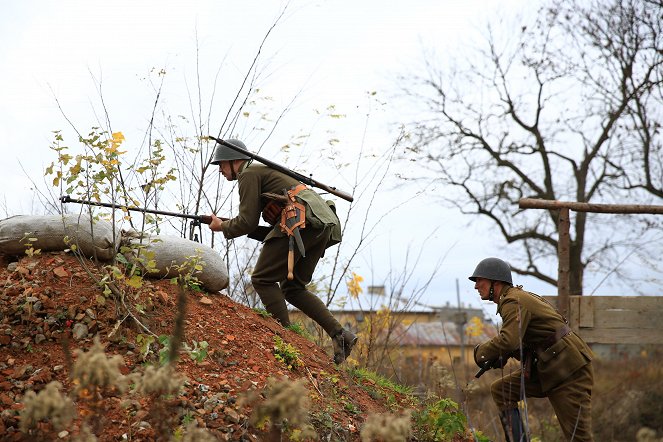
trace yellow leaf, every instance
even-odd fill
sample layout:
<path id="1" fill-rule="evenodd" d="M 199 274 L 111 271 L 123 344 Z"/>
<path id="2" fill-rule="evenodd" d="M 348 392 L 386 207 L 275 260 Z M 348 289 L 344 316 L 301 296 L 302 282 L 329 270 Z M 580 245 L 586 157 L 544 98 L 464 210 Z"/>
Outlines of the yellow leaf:
<path id="1" fill-rule="evenodd" d="M 470 319 L 468 324 L 465 328 L 465 334 L 472 337 L 477 337 L 482 335 L 485 331 L 485 325 L 479 317 L 474 316 Z"/>
<path id="2" fill-rule="evenodd" d="M 137 275 L 133 275 L 127 280 L 126 281 L 129 286 L 135 288 L 141 288 L 143 283 L 143 279 L 141 276 Z"/>
<path id="3" fill-rule="evenodd" d="M 122 132 L 114 132 L 112 135 L 112 142 L 114 145 L 118 145 L 122 143 L 125 139 L 124 134 L 123 136 Z"/>
<path id="4" fill-rule="evenodd" d="M 352 271 L 352 277 L 347 283 L 347 288 L 350 295 L 351 296 L 356 299 L 358 298 L 359 294 L 363 292 L 363 290 L 360 284 L 363 280 L 363 278 Z"/>

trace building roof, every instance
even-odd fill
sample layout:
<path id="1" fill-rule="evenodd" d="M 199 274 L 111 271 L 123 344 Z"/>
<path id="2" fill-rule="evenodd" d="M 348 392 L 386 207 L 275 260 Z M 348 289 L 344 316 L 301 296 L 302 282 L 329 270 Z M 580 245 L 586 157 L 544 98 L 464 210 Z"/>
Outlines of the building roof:
<path id="1" fill-rule="evenodd" d="M 371 290 L 366 293 L 362 292 L 357 297 L 347 296 L 348 295 L 336 297 L 329 307 L 330 311 L 337 312 L 367 312 L 375 312 L 385 308 L 395 312 L 426 313 L 437 312 L 444 315 L 459 311 L 464 311 L 468 313 L 468 317 L 475 316 L 484 317 L 484 312 L 481 306 L 474 306 L 463 302 L 460 306 L 451 304 L 447 302 L 443 305 L 430 305 L 409 298 L 394 296 L 387 296 L 380 292 L 375 292 Z"/>
<path id="2" fill-rule="evenodd" d="M 393 332 L 393 343 L 400 346 L 461 346 L 461 336 L 457 324 L 450 322 L 423 322 L 406 325 L 399 325 Z M 474 346 L 496 336 L 497 332 L 493 326 L 484 326 L 481 334 L 477 335 L 464 333 L 462 344 Z"/>

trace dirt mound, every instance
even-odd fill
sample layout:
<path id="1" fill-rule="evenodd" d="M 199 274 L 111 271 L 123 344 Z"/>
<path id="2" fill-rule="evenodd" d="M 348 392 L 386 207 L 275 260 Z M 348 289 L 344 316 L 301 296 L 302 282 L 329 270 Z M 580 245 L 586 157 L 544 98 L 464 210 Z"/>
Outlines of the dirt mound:
<path id="1" fill-rule="evenodd" d="M 267 428 L 249 420 L 252 410 L 264 397 L 263 393 L 269 379 L 284 377 L 305 382 L 309 394 L 311 422 L 317 433 L 333 440 L 359 440 L 359 431 L 368 414 L 394 412 L 409 405 L 406 398 L 332 363 L 332 357 L 311 341 L 223 295 L 188 290 L 183 340 L 190 350 L 180 354 L 177 370 L 187 379 L 181 392 L 156 404 L 145 397 L 128 397 L 127 393 L 109 391 L 104 394 L 74 393 L 77 381 L 70 380 L 72 365 L 80 355 L 76 350 L 89 351 L 97 335 L 107 356 L 120 355 L 123 361 L 120 368 L 124 375 L 143 371 L 149 365 L 156 366 L 167 344 L 157 338 L 172 335 L 177 312 L 178 286 L 168 281 L 146 281 L 121 301 L 102 291 L 89 274 L 95 267 L 64 253 L 24 256 L 16 260 L 3 257 L 0 271 L 0 440 L 35 440 L 19 430 L 24 397 L 28 391 L 41 392 L 50 381 L 59 381 L 65 393 L 74 400 L 77 410 L 73 423 L 63 430 L 52 429 L 51 423 L 40 423 L 37 430 L 41 434 L 53 434 L 64 440 L 73 440 L 83 432 L 84 422 L 95 429 L 98 441 L 161 439 L 157 429 L 165 420 L 172 423 L 171 431 L 176 434 L 187 422 L 205 428 L 219 440 L 267 440 Z M 291 369 L 275 354 L 276 336 L 296 350 L 299 364 Z M 249 390 L 256 392 L 257 402 L 246 403 L 242 399 Z"/>

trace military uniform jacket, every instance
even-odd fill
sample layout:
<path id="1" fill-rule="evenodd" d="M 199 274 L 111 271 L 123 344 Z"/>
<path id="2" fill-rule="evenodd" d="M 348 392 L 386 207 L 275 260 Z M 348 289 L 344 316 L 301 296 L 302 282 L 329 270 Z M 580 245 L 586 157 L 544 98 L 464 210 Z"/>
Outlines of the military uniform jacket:
<path id="1" fill-rule="evenodd" d="M 236 217 L 222 223 L 222 232 L 227 239 L 234 238 L 251 233 L 258 227 L 264 205 L 261 194 L 265 192 L 283 194 L 284 189 L 289 189 L 301 183 L 296 179 L 263 165 L 247 161 L 240 168 L 237 179 L 239 195 L 239 212 Z M 320 195 L 310 189 L 305 189 L 297 194 L 296 198 L 306 207 L 306 228 L 321 229 L 325 227 L 331 227 L 331 237 L 327 247 L 339 243 L 341 239 L 341 233 L 340 222 L 333 209 L 333 201 L 324 201 Z M 267 236 L 265 241 L 275 237 L 281 237 L 286 235 L 280 229 L 277 223 Z"/>
<path id="2" fill-rule="evenodd" d="M 505 360 L 511 356 L 519 357 L 521 348 L 525 351 L 529 349 L 534 351 L 537 360 L 536 365 L 532 367 L 532 379 L 538 379 L 544 392 L 554 388 L 592 359 L 592 352 L 583 340 L 573 332 L 568 334 L 555 342 L 551 337 L 565 326 L 566 322 L 560 313 L 551 305 L 542 298 L 519 287 L 508 286 L 503 289 L 499 298 L 497 312 L 502 318 L 503 324 L 498 335 L 489 341 L 479 345 L 475 351 L 475 359 L 478 364 L 501 357 Z"/>

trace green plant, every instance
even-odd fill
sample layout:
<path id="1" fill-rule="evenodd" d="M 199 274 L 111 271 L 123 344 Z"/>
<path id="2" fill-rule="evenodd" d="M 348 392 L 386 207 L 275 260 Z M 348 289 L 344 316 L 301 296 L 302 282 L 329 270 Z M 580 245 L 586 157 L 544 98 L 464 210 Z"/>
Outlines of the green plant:
<path id="1" fill-rule="evenodd" d="M 187 411 L 182 417 L 182 421 L 181 419 L 182 425 L 184 425 L 185 426 L 195 421 L 195 418 L 191 411 Z"/>
<path id="2" fill-rule="evenodd" d="M 287 329 L 294 332 L 303 337 L 313 342 L 315 338 L 311 335 L 301 323 L 293 323 L 285 327 Z"/>
<path id="3" fill-rule="evenodd" d="M 171 278 L 171 283 L 175 285 L 179 285 L 183 287 L 190 288 L 194 287 L 199 291 L 201 284 L 196 275 L 202 273 L 205 263 L 202 259 L 200 251 L 197 251 L 196 255 L 187 256 L 183 262 L 179 264 L 175 264 L 171 266 L 171 271 L 177 272 L 178 276 Z"/>
<path id="4" fill-rule="evenodd" d="M 475 442 L 491 442 L 491 440 L 488 436 L 484 435 L 481 431 L 472 429 L 472 435 L 474 439 Z M 537 442 L 536 438 L 532 438 L 532 442 Z M 540 442 L 542 441 L 537 441 Z"/>
<path id="5" fill-rule="evenodd" d="M 360 414 L 361 410 L 354 404 L 353 403 L 348 401 L 344 401 L 343 406 L 346 411 L 352 414 Z"/>
<path id="6" fill-rule="evenodd" d="M 256 308 L 258 307 L 254 308 L 253 307 L 253 311 L 257 313 L 260 316 L 264 318 L 268 318 L 272 316 L 268 311 L 262 308 Z"/>
<path id="7" fill-rule="evenodd" d="M 161 349 L 159 351 L 159 364 L 162 366 L 169 362 L 170 343 L 171 339 L 169 335 L 160 335 L 158 338 L 159 345 L 161 345 Z"/>
<path id="8" fill-rule="evenodd" d="M 376 373 L 363 368 L 356 367 L 354 368 L 348 368 L 348 373 L 355 378 L 359 380 L 364 379 L 368 380 L 372 384 L 377 385 L 385 389 L 405 395 L 412 395 L 412 387 L 404 386 L 396 383 Z"/>
<path id="9" fill-rule="evenodd" d="M 152 345 L 155 341 L 154 336 L 142 334 L 138 334 L 136 337 L 136 343 L 138 347 L 140 354 L 142 360 L 145 361 L 152 352 Z"/>
<path id="10" fill-rule="evenodd" d="M 284 363 L 289 370 L 293 370 L 303 365 L 300 359 L 300 355 L 296 348 L 290 344 L 285 342 L 282 338 L 278 336 L 274 336 L 274 347 L 273 352 L 276 359 Z"/>
<path id="11" fill-rule="evenodd" d="M 421 412 L 415 413 L 416 431 L 421 439 L 432 441 L 451 441 L 455 436 L 464 434 L 466 429 L 466 416 L 459 411 L 458 404 L 452 400 L 448 399 L 442 399 L 428 406 Z"/>
<path id="12" fill-rule="evenodd" d="M 196 361 L 198 363 L 202 362 L 206 358 L 208 354 L 207 347 L 208 349 L 208 343 L 205 341 L 201 341 L 199 342 L 193 341 L 193 348 L 191 348 L 185 344 L 184 347 L 188 353 L 192 360 Z"/>
<path id="13" fill-rule="evenodd" d="M 30 257 L 33 257 L 40 254 L 41 253 L 41 249 L 35 249 L 33 243 L 38 241 L 38 238 L 31 237 L 26 233 L 25 235 L 19 242 L 25 245 L 26 249 L 25 250 L 25 254 Z"/>

